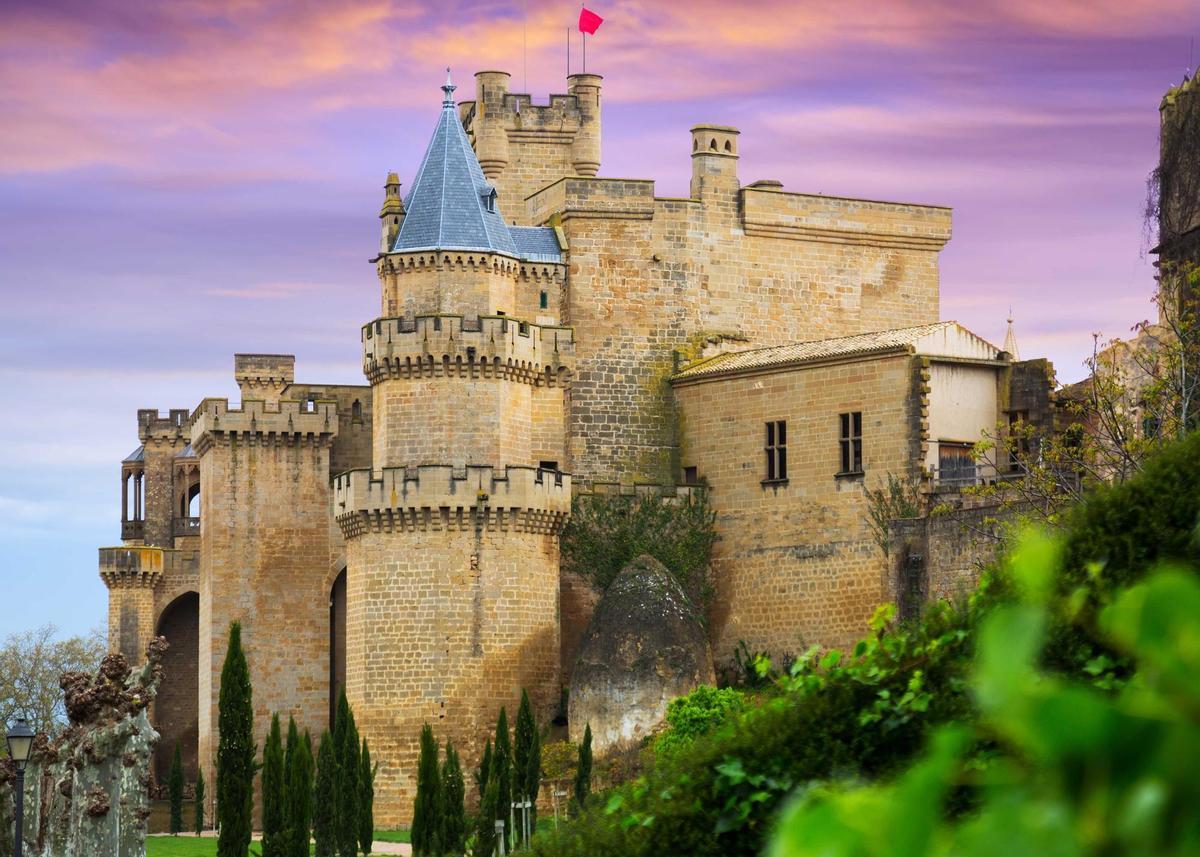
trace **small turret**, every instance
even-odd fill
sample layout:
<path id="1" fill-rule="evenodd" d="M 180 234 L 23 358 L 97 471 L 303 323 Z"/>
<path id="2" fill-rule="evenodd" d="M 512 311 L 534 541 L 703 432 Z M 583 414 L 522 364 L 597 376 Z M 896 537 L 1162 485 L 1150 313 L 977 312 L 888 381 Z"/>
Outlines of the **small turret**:
<path id="1" fill-rule="evenodd" d="M 481 71 L 476 74 L 476 114 L 474 126 L 476 130 L 475 145 L 476 153 L 483 173 L 492 182 L 503 172 L 509 161 L 508 140 L 504 117 L 504 103 L 508 88 L 509 74 L 501 71 Z"/>
<path id="2" fill-rule="evenodd" d="M 1011 309 L 1007 321 L 1007 330 L 1002 349 L 1004 352 L 1008 353 L 1013 361 L 1020 361 L 1020 354 L 1014 327 Z"/>
<path id="3" fill-rule="evenodd" d="M 405 213 L 404 204 L 400 194 L 401 183 L 396 172 L 389 172 L 384 186 L 385 192 L 385 198 L 380 213 L 382 229 L 380 253 L 388 253 L 393 246 Z"/>
<path id="4" fill-rule="evenodd" d="M 692 143 L 692 176 L 690 194 L 693 199 L 700 199 L 715 194 L 735 194 L 739 188 L 737 169 L 739 131 L 734 127 L 713 125 L 699 125 L 691 129 Z"/>
<path id="5" fill-rule="evenodd" d="M 596 74 L 573 74 L 568 77 L 569 93 L 576 97 L 580 117 L 578 130 L 575 135 L 571 148 L 572 166 L 578 175 L 591 177 L 596 175 L 600 167 L 601 153 L 600 94 L 602 77 Z"/>

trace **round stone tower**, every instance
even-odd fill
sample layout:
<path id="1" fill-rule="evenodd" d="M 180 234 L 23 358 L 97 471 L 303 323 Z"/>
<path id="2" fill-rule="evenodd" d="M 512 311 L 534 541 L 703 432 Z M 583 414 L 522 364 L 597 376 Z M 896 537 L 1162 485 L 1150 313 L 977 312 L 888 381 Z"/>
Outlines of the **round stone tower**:
<path id="1" fill-rule="evenodd" d="M 363 327 L 364 371 L 373 386 L 373 469 L 344 472 L 335 481 L 335 515 L 346 541 L 346 688 L 358 725 L 379 761 L 377 820 L 384 824 L 408 822 L 415 793 L 419 735 L 424 722 L 432 725 L 440 742 L 451 737 L 472 765 L 502 705 L 514 711 L 524 688 L 547 719 L 559 700 L 558 536 L 570 510 L 571 481 L 561 468 L 565 458 L 564 386 L 575 357 L 571 329 L 529 320 L 526 309 L 540 305 L 539 293 L 564 277 L 553 228 L 507 227 L 497 210 L 495 189 L 485 176 L 462 128 L 447 80 L 443 108 L 427 153 L 412 182 L 391 248 L 376 261 L 384 296 L 384 315 Z"/>

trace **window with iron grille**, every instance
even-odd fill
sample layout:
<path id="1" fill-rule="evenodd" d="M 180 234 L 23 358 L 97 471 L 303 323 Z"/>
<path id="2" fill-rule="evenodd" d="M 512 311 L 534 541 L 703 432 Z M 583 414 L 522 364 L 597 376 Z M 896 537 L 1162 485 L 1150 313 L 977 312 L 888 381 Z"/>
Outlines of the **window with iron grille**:
<path id="1" fill-rule="evenodd" d="M 862 412 L 857 412 L 840 414 L 840 468 L 839 475 L 854 475 L 861 474 L 863 465 L 862 450 Z"/>
<path id="2" fill-rule="evenodd" d="M 766 443 L 764 448 L 766 459 L 766 482 L 779 482 L 787 480 L 787 425 L 785 419 L 766 422 Z"/>

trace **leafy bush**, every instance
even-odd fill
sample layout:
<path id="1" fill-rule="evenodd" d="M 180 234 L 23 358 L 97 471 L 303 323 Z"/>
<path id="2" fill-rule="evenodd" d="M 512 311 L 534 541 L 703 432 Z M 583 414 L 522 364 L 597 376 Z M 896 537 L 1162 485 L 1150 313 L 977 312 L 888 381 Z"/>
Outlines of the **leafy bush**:
<path id="1" fill-rule="evenodd" d="M 625 566 L 642 553 L 652 556 L 668 569 L 696 604 L 707 604 L 712 592 L 708 569 L 715 540 L 714 513 L 704 493 L 698 492 L 687 501 L 651 496 L 636 498 L 620 495 L 581 495 L 575 499 L 571 516 L 561 538 L 562 567 L 587 579 L 602 592 Z"/>
<path id="2" fill-rule="evenodd" d="M 768 853 L 773 857 L 910 855 L 1077 854 L 1179 855 L 1200 853 L 1200 816 L 1194 810 L 1200 795 L 1193 762 L 1200 757 L 1200 647 L 1196 646 L 1200 587 L 1194 574 L 1166 571 L 1119 594 L 1100 616 L 1100 633 L 1109 644 L 1142 667 L 1137 680 L 1116 697 L 1036 669 L 1050 613 L 1045 600 L 1034 600 L 998 610 L 982 626 L 973 684 L 981 716 L 975 728 L 960 724 L 940 729 L 924 757 L 893 784 L 856 787 L 809 785 L 787 813 Z M 968 749 L 984 740 L 998 740 L 1007 753 L 984 771 L 980 807 L 962 818 L 947 817 L 947 802 L 952 785 L 973 775 Z M 1052 551 L 1042 548 L 1022 571 L 1026 578 L 1052 574 Z"/>
<path id="3" fill-rule="evenodd" d="M 668 754 L 692 745 L 696 738 L 711 731 L 733 713 L 741 709 L 744 702 L 744 694 L 733 688 L 717 689 L 703 684 L 687 695 L 674 699 L 668 705 L 666 716 L 667 730 L 654 741 L 655 753 Z"/>

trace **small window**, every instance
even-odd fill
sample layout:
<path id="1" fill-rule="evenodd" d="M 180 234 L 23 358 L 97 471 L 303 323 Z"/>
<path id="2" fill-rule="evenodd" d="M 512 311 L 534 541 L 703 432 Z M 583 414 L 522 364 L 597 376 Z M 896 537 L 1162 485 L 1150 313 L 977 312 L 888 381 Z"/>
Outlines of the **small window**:
<path id="1" fill-rule="evenodd" d="M 1009 471 L 1016 471 L 1020 469 L 1022 462 L 1028 460 L 1031 446 L 1028 425 L 1028 411 L 1021 410 L 1007 411 L 1009 438 Z"/>
<path id="2" fill-rule="evenodd" d="M 969 443 L 941 441 L 938 445 L 938 456 L 939 460 L 938 483 L 949 486 L 964 486 L 976 484 L 976 465 L 973 446 Z"/>
<path id="3" fill-rule="evenodd" d="M 558 462 L 553 460 L 541 460 L 538 465 L 539 469 L 543 470 L 554 471 L 558 471 Z"/>
<path id="4" fill-rule="evenodd" d="M 698 483 L 698 468 L 694 466 L 683 467 L 683 484 L 688 486 L 697 485 Z"/>
<path id="5" fill-rule="evenodd" d="M 766 422 L 766 443 L 764 448 L 766 459 L 766 475 L 765 482 L 781 482 L 787 480 L 787 425 L 785 420 L 778 420 Z"/>
<path id="6" fill-rule="evenodd" d="M 1142 430 L 1143 438 L 1149 440 L 1157 440 L 1161 438 L 1162 430 L 1162 423 L 1160 418 L 1151 414 L 1143 417 L 1142 422 Z"/>
<path id="7" fill-rule="evenodd" d="M 548 308 L 548 292 L 544 290 L 540 292 L 539 304 L 541 309 L 545 309 Z"/>
<path id="8" fill-rule="evenodd" d="M 356 399 L 352 404 L 352 421 L 361 422 L 362 418 L 362 406 L 361 401 Z"/>
<path id="9" fill-rule="evenodd" d="M 863 466 L 862 451 L 862 412 L 857 412 L 840 414 L 840 475 L 854 475 L 861 474 Z"/>

